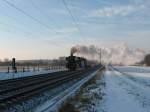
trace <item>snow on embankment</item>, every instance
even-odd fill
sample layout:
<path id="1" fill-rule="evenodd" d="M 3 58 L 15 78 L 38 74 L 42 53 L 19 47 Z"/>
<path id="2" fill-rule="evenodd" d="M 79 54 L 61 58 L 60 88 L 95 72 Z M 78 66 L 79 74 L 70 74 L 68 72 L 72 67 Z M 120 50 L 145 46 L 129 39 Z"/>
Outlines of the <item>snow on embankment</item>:
<path id="1" fill-rule="evenodd" d="M 69 85 L 71 86 L 67 89 L 61 92 L 50 100 L 47 101 L 40 106 L 39 106 L 32 111 L 36 112 L 57 112 L 62 105 L 67 99 L 68 98 L 75 95 L 75 92 L 80 89 L 81 86 L 83 85 L 92 78 L 93 78 L 100 69 L 104 69 L 103 68 L 102 66 L 101 68 L 95 71 L 94 71 L 82 79 L 72 85 Z"/>
<path id="2" fill-rule="evenodd" d="M 112 46 L 111 48 L 101 47 L 97 47 L 93 45 L 89 46 L 82 46 L 78 45 L 73 47 L 76 48 L 78 50 L 77 55 L 83 56 L 89 59 L 99 60 L 100 58 L 100 53 L 101 51 L 102 59 L 105 63 L 119 64 L 124 65 L 131 65 L 141 61 L 144 59 L 145 55 L 146 54 L 144 50 L 138 49 L 134 49 L 130 48 L 125 44 L 120 44 L 118 45 Z"/>

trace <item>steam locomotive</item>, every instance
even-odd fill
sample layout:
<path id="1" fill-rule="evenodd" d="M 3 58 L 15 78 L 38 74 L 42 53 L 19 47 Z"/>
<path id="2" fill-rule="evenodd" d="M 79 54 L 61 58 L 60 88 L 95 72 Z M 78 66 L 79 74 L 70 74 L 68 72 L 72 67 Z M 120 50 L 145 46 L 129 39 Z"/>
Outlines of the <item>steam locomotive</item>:
<path id="1" fill-rule="evenodd" d="M 85 58 L 81 57 L 73 56 L 73 54 L 69 55 L 71 56 L 66 57 L 66 63 L 67 61 L 66 66 L 68 69 L 69 70 L 74 71 L 74 70 L 87 68 L 87 60 Z"/>

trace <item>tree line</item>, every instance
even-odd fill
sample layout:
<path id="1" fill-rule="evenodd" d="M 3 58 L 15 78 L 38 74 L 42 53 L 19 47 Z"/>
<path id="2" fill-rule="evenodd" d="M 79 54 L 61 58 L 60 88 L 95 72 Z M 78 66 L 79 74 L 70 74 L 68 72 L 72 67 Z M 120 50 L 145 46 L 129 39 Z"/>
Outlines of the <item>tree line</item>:
<path id="1" fill-rule="evenodd" d="M 150 66 L 150 54 L 147 54 L 144 59 L 144 63 L 148 66 Z"/>

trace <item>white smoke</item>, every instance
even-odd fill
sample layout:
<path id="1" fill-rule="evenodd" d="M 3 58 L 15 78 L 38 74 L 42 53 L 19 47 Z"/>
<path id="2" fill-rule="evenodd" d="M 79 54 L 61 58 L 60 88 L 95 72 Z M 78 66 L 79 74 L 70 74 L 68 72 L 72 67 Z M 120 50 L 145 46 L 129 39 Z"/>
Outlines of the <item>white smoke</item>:
<path id="1" fill-rule="evenodd" d="M 80 50 L 79 51 L 77 54 L 78 56 L 82 56 L 91 60 L 95 60 L 99 61 L 100 59 L 100 49 L 101 51 L 101 55 L 103 63 L 111 63 L 117 65 L 132 65 L 141 61 L 144 59 L 145 55 L 146 54 L 144 50 L 138 49 L 133 49 L 129 48 L 126 44 L 118 44 L 120 45 L 116 45 L 110 48 L 102 47 L 100 48 L 93 45 L 89 46 L 82 46 L 78 45 L 74 47 L 78 47 L 76 48 Z"/>

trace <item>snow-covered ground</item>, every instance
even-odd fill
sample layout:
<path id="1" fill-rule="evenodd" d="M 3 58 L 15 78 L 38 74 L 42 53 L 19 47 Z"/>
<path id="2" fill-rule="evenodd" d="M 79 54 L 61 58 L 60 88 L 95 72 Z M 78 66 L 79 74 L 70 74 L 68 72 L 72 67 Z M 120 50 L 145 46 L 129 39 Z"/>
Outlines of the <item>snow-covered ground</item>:
<path id="1" fill-rule="evenodd" d="M 49 73 L 61 71 L 66 70 L 65 68 L 61 69 L 49 70 L 32 71 L 28 72 L 22 72 L 14 73 L 10 73 L 0 72 L 0 80 L 10 79 L 15 78 L 24 77 L 36 75 Z"/>
<path id="2" fill-rule="evenodd" d="M 117 70 L 123 73 L 125 73 L 126 76 L 129 76 L 127 77 L 141 84 L 148 86 L 150 86 L 150 67 L 136 67 L 130 66 L 132 67 L 127 66 L 129 67 L 115 67 Z"/>
<path id="3" fill-rule="evenodd" d="M 113 66 L 116 68 L 120 71 L 123 72 L 127 72 L 140 73 L 150 73 L 150 67 L 144 67 L 140 66 L 142 67 L 136 66 Z"/>
<path id="4" fill-rule="evenodd" d="M 115 67 L 121 72 L 116 71 L 110 67 L 108 65 L 106 72 L 104 73 L 104 77 L 105 87 L 100 91 L 103 92 L 105 94 L 99 104 L 97 104 L 96 109 L 99 112 L 150 112 L 150 85 L 150 68 L 146 67 Z M 124 74 L 120 73 L 122 72 L 126 73 Z"/>
<path id="5" fill-rule="evenodd" d="M 150 68 L 148 67 L 120 66 L 114 66 L 114 68 L 110 67 L 112 66 L 107 66 L 105 71 L 101 74 L 100 73 L 101 78 L 95 78 L 97 79 L 96 83 L 91 86 L 89 85 L 88 89 L 86 90 L 89 92 L 84 93 L 83 97 L 84 96 L 93 98 L 91 103 L 86 102 L 86 105 L 82 106 L 80 101 L 76 102 L 76 104 L 75 103 L 75 101 L 72 101 L 75 105 L 79 105 L 79 110 L 84 110 L 84 112 L 150 112 Z M 50 106 L 54 104 L 51 103 L 59 102 L 56 97 L 58 96 L 54 97 L 53 102 L 51 102 L 51 100 L 46 102 L 39 106 L 35 109 L 36 111 L 37 112 L 37 110 L 41 111 L 45 109 L 42 108 L 49 108 L 49 104 L 51 109 L 52 108 L 57 108 L 52 106 Z M 77 89 L 74 89 L 80 87 L 81 83 L 79 82 L 75 88 L 70 88 L 63 92 L 58 98 L 62 98 L 63 99 L 59 101 L 64 101 L 62 100 Z M 85 81 L 81 81 L 82 83 L 87 80 L 83 79 Z M 92 97 L 97 96 L 94 98 Z M 93 108 L 91 109 L 88 108 Z"/>

